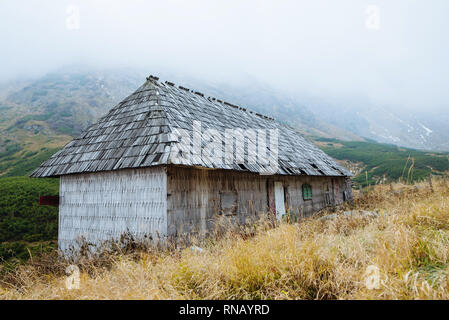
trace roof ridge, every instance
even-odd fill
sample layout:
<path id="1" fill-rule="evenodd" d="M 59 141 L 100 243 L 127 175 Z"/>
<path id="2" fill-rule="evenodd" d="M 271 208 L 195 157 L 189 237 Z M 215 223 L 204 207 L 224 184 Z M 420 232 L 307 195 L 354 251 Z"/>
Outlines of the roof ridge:
<path id="1" fill-rule="evenodd" d="M 165 82 L 159 81 L 159 77 L 152 75 L 146 78 L 148 81 L 157 82 L 155 83 L 164 85 L 166 84 L 174 88 L 183 90 L 190 93 L 198 95 L 211 102 L 217 102 L 224 105 L 249 113 L 249 114 L 257 116 L 266 120 L 276 121 L 276 119 L 267 115 L 262 114 L 247 108 L 239 106 L 223 100 L 208 95 L 207 98 L 202 92 L 190 89 L 186 87 L 180 85 L 178 86 L 174 83 L 166 80 Z"/>

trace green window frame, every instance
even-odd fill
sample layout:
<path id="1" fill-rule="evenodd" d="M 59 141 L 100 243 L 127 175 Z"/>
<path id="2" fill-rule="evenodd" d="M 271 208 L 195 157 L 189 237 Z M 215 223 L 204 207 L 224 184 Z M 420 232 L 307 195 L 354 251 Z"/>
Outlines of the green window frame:
<path id="1" fill-rule="evenodd" d="M 302 187 L 303 199 L 306 200 L 312 200 L 312 189 L 311 185 L 307 184 L 303 184 Z"/>

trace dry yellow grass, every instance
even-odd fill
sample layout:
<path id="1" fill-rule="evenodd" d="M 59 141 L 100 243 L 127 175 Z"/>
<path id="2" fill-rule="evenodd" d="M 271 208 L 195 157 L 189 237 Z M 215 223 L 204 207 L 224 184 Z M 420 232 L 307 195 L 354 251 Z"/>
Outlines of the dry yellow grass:
<path id="1" fill-rule="evenodd" d="M 448 184 L 443 180 L 433 180 L 433 193 L 427 183 L 410 186 L 395 184 L 395 192 L 391 193 L 390 186 L 377 186 L 369 193 L 356 197 L 354 209 L 375 210 L 381 215 L 377 218 L 347 217 L 341 214 L 335 220 L 306 219 L 296 224 L 283 224 L 273 229 L 261 224 L 252 237 L 231 232 L 220 239 L 210 239 L 202 244 L 203 252 L 188 249 L 140 251 L 135 253 L 110 255 L 105 263 L 89 261 L 81 262 L 80 289 L 68 290 L 65 285 L 66 277 L 63 272 L 67 264 L 61 263 L 51 266 L 51 262 L 31 263 L 20 268 L 15 273 L 4 277 L 0 286 L 0 297 L 4 299 L 449 299 L 449 195 Z M 370 273 L 379 271 L 378 289 L 368 288 Z"/>

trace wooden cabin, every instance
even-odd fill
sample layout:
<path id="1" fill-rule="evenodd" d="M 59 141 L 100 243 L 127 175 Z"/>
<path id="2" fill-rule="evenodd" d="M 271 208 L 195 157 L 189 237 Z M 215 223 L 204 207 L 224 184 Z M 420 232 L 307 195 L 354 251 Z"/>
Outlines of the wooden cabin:
<path id="1" fill-rule="evenodd" d="M 339 204 L 352 198 L 350 179 L 351 173 L 339 165 L 322 151 L 302 137 L 294 128 L 246 109 L 167 82 L 163 83 L 151 75 L 144 84 L 76 138 L 55 154 L 32 173 L 30 177 L 60 177 L 59 226 L 59 249 L 66 251 L 82 238 L 93 245 L 118 238 L 125 233 L 130 233 L 137 239 L 148 237 L 163 239 L 192 233 L 205 235 L 214 228 L 219 217 L 230 217 L 234 222 L 243 224 L 260 215 L 271 214 L 278 219 L 288 215 L 300 218 L 328 206 Z M 227 137 L 228 130 L 247 134 L 233 136 L 221 143 L 210 139 L 210 132 Z M 252 146 L 257 141 L 257 147 Z"/>

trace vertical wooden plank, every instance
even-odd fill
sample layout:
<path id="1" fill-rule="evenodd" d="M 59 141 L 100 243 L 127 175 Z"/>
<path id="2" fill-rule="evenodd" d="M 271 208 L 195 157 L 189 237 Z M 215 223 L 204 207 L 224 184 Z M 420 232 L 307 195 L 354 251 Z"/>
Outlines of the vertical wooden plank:
<path id="1" fill-rule="evenodd" d="M 267 182 L 268 200 L 268 206 L 270 215 L 274 218 L 276 217 L 276 207 L 275 203 L 274 186 L 274 182 L 272 179 L 268 179 Z"/>
<path id="2" fill-rule="evenodd" d="M 283 183 L 280 181 L 275 181 L 274 184 L 275 203 L 276 211 L 276 218 L 277 220 L 281 220 L 282 216 L 285 215 L 285 207 L 284 188 Z"/>
<path id="3" fill-rule="evenodd" d="M 58 242 L 60 250 L 65 251 L 71 246 L 76 246 L 76 240 L 83 236 L 86 241 L 98 245 L 107 240 L 117 240 L 122 234 L 129 232 L 136 239 L 142 239 L 146 236 L 153 236 L 160 235 L 165 238 L 167 231 L 167 185 L 165 168 L 160 167 L 141 169 L 133 169 L 85 174 L 62 176 L 60 183 L 60 195 L 62 199 L 59 212 L 59 236 Z"/>

